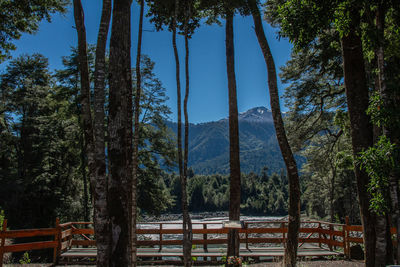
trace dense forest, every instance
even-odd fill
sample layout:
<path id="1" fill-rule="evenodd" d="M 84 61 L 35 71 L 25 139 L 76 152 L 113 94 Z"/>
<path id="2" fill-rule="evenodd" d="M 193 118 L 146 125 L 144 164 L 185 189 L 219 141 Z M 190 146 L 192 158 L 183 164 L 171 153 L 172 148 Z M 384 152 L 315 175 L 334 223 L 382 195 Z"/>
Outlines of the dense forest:
<path id="1" fill-rule="evenodd" d="M 182 213 L 184 265 L 191 266 L 192 230 L 190 212 L 215 211 L 229 211 L 229 220 L 240 220 L 240 214 L 288 216 L 288 230 L 284 260 L 284 266 L 296 266 L 300 214 L 341 223 L 349 215 L 351 223 L 363 224 L 365 266 L 382 266 L 400 262 L 400 245 L 396 251 L 391 238 L 400 243 L 400 146 L 400 31 L 400 5 L 398 0 L 384 1 L 349 0 L 327 1 L 271 0 L 267 1 L 245 0 L 224 1 L 202 0 L 139 1 L 140 11 L 135 67 L 132 63 L 131 0 L 103 0 L 97 43 L 90 46 L 86 39 L 85 16 L 81 1 L 54 0 L 22 1 L 10 0 L 0 2 L 0 63 L 3 67 L 0 76 L 0 223 L 6 218 L 12 229 L 47 227 L 53 225 L 57 217 L 62 221 L 93 220 L 98 251 L 97 264 L 101 266 L 136 266 L 136 223 L 146 214 Z M 190 124 L 188 113 L 190 82 L 189 42 L 198 29 L 206 24 L 224 25 L 229 118 L 207 124 Z M 254 30 L 265 64 L 271 112 L 257 109 L 239 115 L 235 61 L 234 16 L 251 16 L 254 22 Z M 14 42 L 23 35 L 38 32 L 41 20 L 50 21 L 54 13 L 63 13 L 73 9 L 77 43 L 62 59 L 62 68 L 52 70 L 45 55 L 34 53 L 12 57 L 10 52 L 16 49 Z M 171 35 L 171 52 L 174 56 L 177 100 L 177 122 L 171 122 L 166 90 L 155 72 L 155 62 L 141 51 L 144 15 L 157 31 L 168 31 Z M 293 45 L 290 60 L 280 69 L 278 77 L 274 57 L 263 28 L 263 22 L 276 27 L 279 38 L 287 38 Z M 238 255 L 240 241 L 238 231 L 231 228 L 228 235 L 227 257 Z M 284 93 L 279 95 L 278 78 L 284 82 Z M 179 51 L 184 46 L 184 63 L 180 62 Z M 393 237 L 389 236 L 390 226 L 398 229 Z M 280 98 L 284 101 L 287 112 L 282 112 Z M 176 45 L 181 37 L 185 45 Z"/>

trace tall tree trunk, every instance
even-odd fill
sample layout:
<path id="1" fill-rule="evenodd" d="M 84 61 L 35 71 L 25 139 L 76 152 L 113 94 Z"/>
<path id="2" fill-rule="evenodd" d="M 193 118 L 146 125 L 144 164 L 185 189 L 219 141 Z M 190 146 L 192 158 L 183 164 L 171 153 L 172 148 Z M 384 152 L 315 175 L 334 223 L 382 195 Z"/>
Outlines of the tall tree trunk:
<path id="1" fill-rule="evenodd" d="M 369 103 L 369 94 L 366 82 L 366 77 L 361 39 L 356 32 L 359 22 L 358 10 L 351 10 L 352 19 L 348 33 L 341 38 L 344 75 L 344 79 L 348 109 L 350 120 L 350 126 L 352 142 L 353 156 L 356 159 L 362 151 L 373 145 L 373 131 L 369 116 L 366 113 Z M 369 178 L 366 172 L 361 170 L 357 160 L 354 160 L 354 169 L 357 185 L 358 196 L 360 207 L 360 213 L 362 221 L 365 250 L 365 263 L 367 267 L 375 265 L 375 246 L 376 242 L 375 223 L 375 219 L 369 208 L 370 199 L 367 190 Z"/>
<path id="2" fill-rule="evenodd" d="M 182 149 L 182 131 L 181 98 L 180 70 L 180 65 L 179 56 L 176 43 L 176 36 L 177 20 L 179 8 L 179 0 L 175 0 L 175 8 L 173 22 L 173 34 L 172 39 L 176 68 L 177 97 L 178 127 L 177 141 L 178 151 L 178 161 L 179 173 L 181 184 L 182 200 L 181 198 L 182 208 L 182 218 L 183 240 L 183 244 L 184 266 L 190 266 L 191 262 L 191 258 L 190 255 L 191 251 L 191 247 L 188 247 L 190 243 L 190 234 L 188 230 L 188 207 L 187 203 L 186 182 L 184 171 Z"/>
<path id="3" fill-rule="evenodd" d="M 105 112 L 104 108 L 105 104 L 105 77 L 106 73 L 105 58 L 107 38 L 108 34 L 111 15 L 111 0 L 103 0 L 102 12 L 97 40 L 95 66 L 94 79 L 94 138 L 95 142 L 94 146 L 95 154 L 95 171 L 96 181 L 92 188 L 94 188 L 94 229 L 96 238 L 97 254 L 97 266 L 107 266 L 109 261 L 110 251 L 110 223 L 107 208 L 107 181 L 106 166 L 105 143 Z"/>
<path id="4" fill-rule="evenodd" d="M 78 38 L 78 55 L 81 91 L 80 99 L 81 107 L 82 118 L 82 122 L 84 133 L 84 138 L 85 150 L 87 157 L 88 167 L 89 171 L 88 175 L 92 186 L 95 182 L 95 171 L 94 148 L 93 127 L 91 114 L 90 95 L 90 89 L 89 72 L 87 52 L 86 32 L 84 22 L 84 13 L 81 2 L 80 0 L 73 0 L 74 10 L 74 17 Z"/>
<path id="5" fill-rule="evenodd" d="M 229 129 L 230 151 L 230 190 L 229 213 L 229 220 L 239 221 L 240 219 L 241 183 L 240 162 L 239 133 L 237 100 L 234 58 L 234 47 L 233 24 L 233 12 L 228 6 L 226 9 L 226 60 L 228 84 L 229 112 Z M 227 256 L 239 256 L 239 250 L 240 246 L 239 233 L 237 229 L 230 229 L 228 235 L 228 245 Z"/>
<path id="6" fill-rule="evenodd" d="M 192 225 L 190 216 L 188 211 L 187 194 L 187 187 L 188 155 L 189 151 L 188 150 L 189 143 L 188 139 L 189 135 L 189 122 L 187 106 L 188 106 L 189 90 L 190 83 L 189 78 L 189 30 L 190 10 L 192 2 L 188 0 L 186 9 L 184 30 L 185 32 L 185 83 L 184 112 L 184 118 L 185 122 L 184 127 L 184 142 L 183 177 L 182 193 L 183 221 L 183 226 L 186 230 L 186 235 L 184 239 L 186 243 L 184 249 L 184 262 L 185 266 L 190 266 L 191 264 L 192 233 Z"/>
<path id="7" fill-rule="evenodd" d="M 139 121 L 140 109 L 141 87 L 141 70 L 140 66 L 141 62 L 141 56 L 142 34 L 143 24 L 144 4 L 144 0 L 140 0 L 140 16 L 139 23 L 138 40 L 136 60 L 136 90 L 134 106 L 134 129 L 133 160 L 132 192 L 131 199 L 132 203 L 131 208 L 132 208 L 131 213 L 131 254 L 132 252 L 131 259 L 132 261 L 131 266 L 137 266 L 137 239 L 136 232 L 137 210 L 137 193 L 138 171 L 139 160 L 138 156 L 139 146 L 139 137 L 140 125 Z"/>
<path id="8" fill-rule="evenodd" d="M 377 42 L 378 46 L 376 50 L 377 65 L 378 69 L 377 82 L 378 87 L 383 103 L 384 109 L 390 110 L 393 105 L 393 97 L 386 84 L 386 73 L 384 53 L 384 41 L 385 43 L 384 31 L 385 27 L 386 1 L 379 1 L 377 10 L 376 11 L 376 24 L 378 36 L 378 40 Z M 400 178 L 398 173 L 394 170 L 392 170 L 389 176 L 390 188 L 391 210 L 393 222 L 397 228 L 396 236 L 397 244 L 400 244 L 400 221 L 399 198 L 399 187 L 398 182 Z M 382 133 L 389 138 L 392 143 L 395 139 L 393 135 L 391 127 L 387 125 L 383 125 L 382 129 Z M 400 246 L 397 246 L 396 254 L 397 262 L 399 264 L 400 254 Z M 385 264 L 392 264 L 393 255 L 388 254 L 387 257 L 388 258 Z M 388 243 L 388 246 L 392 246 L 391 237 Z M 390 220 L 387 224 L 390 230 Z"/>
<path id="9" fill-rule="evenodd" d="M 285 247 L 284 264 L 286 266 L 296 266 L 298 239 L 298 235 L 300 224 L 300 192 L 299 179 L 297 167 L 291 148 L 288 142 L 281 114 L 280 107 L 276 72 L 275 65 L 263 28 L 259 10 L 255 0 L 249 0 L 250 9 L 254 20 L 255 30 L 266 64 L 268 73 L 268 84 L 270 96 L 271 107 L 274 124 L 280 149 L 286 165 L 289 183 L 289 207 L 288 234 Z"/>
<path id="10" fill-rule="evenodd" d="M 131 92 L 132 94 L 131 57 L 130 53 L 131 43 L 130 39 L 131 33 L 130 28 L 131 20 L 130 16 L 131 0 L 116 0 L 113 7 L 112 24 L 110 43 L 110 69 L 109 79 L 110 85 L 109 92 L 109 113 L 108 132 L 109 140 L 108 144 L 109 166 L 108 212 L 110 217 L 111 231 L 111 243 L 110 266 L 122 267 L 130 265 L 130 223 L 131 175 L 132 151 L 128 140 L 132 135 L 132 118 L 129 116 L 132 111 L 132 106 L 128 105 L 132 102 Z"/>
<path id="11" fill-rule="evenodd" d="M 81 161 L 80 172 L 82 176 L 83 180 L 83 191 L 84 219 L 87 223 L 90 219 L 89 202 L 89 193 L 87 177 L 86 164 L 87 164 L 86 157 L 83 133 L 82 133 L 79 141 L 81 150 L 80 153 Z"/>

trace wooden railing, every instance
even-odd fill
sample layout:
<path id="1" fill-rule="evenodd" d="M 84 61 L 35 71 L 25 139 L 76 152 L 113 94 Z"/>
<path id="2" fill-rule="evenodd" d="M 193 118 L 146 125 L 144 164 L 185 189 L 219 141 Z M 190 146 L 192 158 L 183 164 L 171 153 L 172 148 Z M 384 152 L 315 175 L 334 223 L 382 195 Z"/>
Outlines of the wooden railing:
<path id="1" fill-rule="evenodd" d="M 59 241 L 58 239 L 59 233 L 57 225 L 60 223 L 57 219 L 55 228 L 28 229 L 20 230 L 7 230 L 7 220 L 4 220 L 0 234 L 0 267 L 2 267 L 4 255 L 6 253 L 28 251 L 32 250 L 53 249 L 54 253 L 54 262 L 57 258 L 57 248 L 59 245 Z M 14 240 L 19 238 L 36 237 L 45 237 L 43 236 L 51 237 L 52 241 L 46 241 L 30 242 L 14 244 L 8 244 L 7 240 L 10 239 Z"/>
<path id="2" fill-rule="evenodd" d="M 94 239 L 94 232 L 91 222 L 71 222 L 60 224 L 57 218 L 55 228 L 36 229 L 24 230 L 7 230 L 7 221 L 5 220 L 0 233 L 0 267 L 2 266 L 3 258 L 4 253 L 53 248 L 53 262 L 57 262 L 60 255 L 72 247 L 93 247 L 97 245 Z M 306 243 L 312 243 L 330 250 L 342 249 L 345 256 L 349 256 L 351 243 L 362 243 L 362 226 L 345 224 L 336 224 L 319 221 L 302 221 L 299 236 L 299 247 L 301 247 Z M 178 246 L 182 246 L 182 240 L 177 235 L 182 235 L 182 229 L 180 223 L 170 222 L 157 222 L 151 223 L 147 222 L 145 223 L 140 223 L 137 230 L 138 240 L 137 245 L 140 247 L 158 247 L 160 251 L 165 247 Z M 286 241 L 287 229 L 287 221 L 274 221 L 244 221 L 244 227 L 239 230 L 240 236 L 240 242 L 250 249 L 258 244 L 264 243 L 282 244 Z M 219 245 L 222 247 L 226 246 L 228 229 L 222 227 L 222 222 L 193 222 L 193 245 L 200 247 L 207 251 L 208 245 Z M 8 244 L 7 240 L 12 240 L 24 237 L 35 237 L 38 236 L 48 236 L 52 237 L 52 241 L 46 241 L 17 244 Z M 396 229 L 392 227 L 391 232 L 395 233 Z"/>

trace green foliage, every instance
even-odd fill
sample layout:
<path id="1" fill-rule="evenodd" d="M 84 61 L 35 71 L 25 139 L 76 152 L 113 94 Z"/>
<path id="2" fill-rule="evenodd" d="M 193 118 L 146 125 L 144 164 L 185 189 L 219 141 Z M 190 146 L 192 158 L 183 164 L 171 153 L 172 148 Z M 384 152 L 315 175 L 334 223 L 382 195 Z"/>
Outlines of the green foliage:
<path id="1" fill-rule="evenodd" d="M 276 174 L 268 175 L 266 167 L 265 170 L 260 176 L 254 173 L 242 174 L 242 180 L 241 193 L 242 197 L 241 206 L 241 212 L 247 214 L 287 215 L 288 184 L 287 177 L 282 174 L 280 175 Z M 189 210 L 193 212 L 216 211 L 227 210 L 229 206 L 229 176 L 217 174 L 211 175 L 195 175 L 188 178 L 188 190 Z M 166 183 L 169 187 L 173 196 L 178 200 L 180 199 L 180 189 L 179 178 L 176 174 L 165 177 Z M 180 212 L 180 201 L 176 201 L 176 205 L 169 211 L 176 212 Z"/>
<path id="2" fill-rule="evenodd" d="M 38 30 L 40 22 L 45 18 L 49 23 L 51 20 L 51 15 L 57 12 L 66 12 L 65 8 L 69 0 L 23 0 L 25 1 L 17 0 L 2 0 L 0 3 L 0 63 L 8 56 L 8 52 L 15 49 L 15 46 L 12 41 L 21 37 L 22 33 L 27 33 L 31 34 L 36 32 Z"/>
<path id="3" fill-rule="evenodd" d="M 29 254 L 28 252 L 24 252 L 23 256 L 19 261 L 20 264 L 29 264 L 31 263 L 31 259 L 29 258 Z"/>
<path id="4" fill-rule="evenodd" d="M 371 198 L 370 208 L 378 214 L 383 215 L 389 210 L 389 194 L 387 189 L 389 185 L 389 176 L 391 172 L 396 166 L 396 164 L 393 155 L 397 145 L 392 144 L 388 138 L 383 135 L 375 145 L 362 153 L 359 158 L 361 168 L 365 170 L 371 178 L 368 189 L 372 197 Z"/>
<path id="5" fill-rule="evenodd" d="M 285 119 L 285 124 L 291 145 L 307 161 L 301 167 L 304 194 L 302 196 L 303 204 L 309 216 L 327 219 L 334 219 L 331 215 L 336 214 L 343 222 L 345 215 L 350 215 L 352 220 L 357 221 L 358 215 L 354 211 L 356 200 L 352 154 L 351 149 L 349 121 L 343 81 L 343 73 L 339 33 L 332 28 L 328 27 L 320 32 L 316 33 L 317 38 L 303 47 L 299 47 L 292 53 L 292 57 L 282 69 L 281 76 L 283 82 L 289 84 L 285 91 L 284 98 L 289 110 Z M 297 1 L 299 5 L 311 4 L 312 1 Z M 310 10 L 304 10 L 307 14 Z"/>
<path id="6" fill-rule="evenodd" d="M 390 100 L 389 105 L 385 105 L 382 96 L 378 92 L 374 92 L 370 98 L 370 104 L 366 113 L 371 116 L 371 120 L 373 124 L 379 127 L 388 127 L 394 129 L 399 128 L 400 118 L 399 111 L 399 107 L 393 105 L 394 103 Z"/>
<path id="7" fill-rule="evenodd" d="M 25 55 L 10 62 L 5 72 L 0 78 L 0 85 L 2 92 L 1 104 L 3 111 L 4 124 L 1 130 L 2 141 L 8 145 L 7 149 L 2 149 L 0 155 L 2 159 L 0 181 L 2 185 L 0 197 L 9 218 L 10 225 L 21 228 L 30 227 L 47 227 L 54 222 L 56 217 L 75 216 L 78 220 L 80 211 L 81 193 L 78 171 L 79 160 L 77 140 L 79 129 L 76 116 L 68 112 L 69 101 L 60 98 L 60 88 L 56 87 L 53 78 L 49 72 L 47 59 L 41 55 L 36 54 L 31 56 Z"/>
<path id="8" fill-rule="evenodd" d="M 0 227 L 1 229 L 0 230 L 2 230 L 3 223 L 5 219 L 4 209 L 3 211 L 0 207 Z"/>
<path id="9" fill-rule="evenodd" d="M 172 199 L 165 187 L 162 177 L 166 172 L 161 166 L 168 168 L 172 168 L 175 163 L 175 145 L 172 133 L 165 123 L 168 119 L 171 112 L 169 108 L 165 103 L 168 98 L 165 93 L 165 89 L 160 81 L 154 74 L 154 64 L 148 56 L 143 55 L 141 61 L 142 82 L 141 109 L 139 136 L 139 148 L 138 195 L 138 204 L 140 211 L 144 213 L 157 214 L 165 210 L 172 205 Z M 79 92 L 79 86 L 80 88 L 77 55 L 77 50 L 74 48 L 69 56 L 63 58 L 64 69 L 57 71 L 56 76 L 60 85 L 64 88 L 64 92 L 72 92 L 72 95 L 63 95 L 75 103 L 69 107 L 70 111 L 78 114 L 80 113 Z M 94 74 L 94 65 L 95 51 L 94 46 L 89 46 L 88 52 L 90 76 Z M 136 79 L 133 75 L 133 92 L 136 92 Z M 106 111 L 108 108 L 108 104 L 106 100 Z"/>

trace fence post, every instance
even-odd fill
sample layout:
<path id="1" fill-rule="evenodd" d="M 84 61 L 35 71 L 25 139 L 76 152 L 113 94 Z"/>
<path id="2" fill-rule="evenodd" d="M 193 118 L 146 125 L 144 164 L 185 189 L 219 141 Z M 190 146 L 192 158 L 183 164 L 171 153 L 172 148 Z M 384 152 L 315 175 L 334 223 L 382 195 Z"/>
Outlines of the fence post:
<path id="1" fill-rule="evenodd" d="M 60 257 L 61 247 L 61 230 L 59 218 L 56 218 L 56 222 L 55 226 L 56 232 L 54 237 L 54 241 L 58 242 L 57 243 L 57 247 L 54 248 L 53 253 L 53 261 L 54 265 L 58 263 L 59 255 Z"/>
<path id="2" fill-rule="evenodd" d="M 160 228 L 159 241 L 160 241 L 159 246 L 159 251 L 163 250 L 162 249 L 162 232 L 163 226 L 162 228 L 162 223 L 159 224 Z"/>
<path id="3" fill-rule="evenodd" d="M 329 228 L 329 248 L 331 252 L 333 250 L 332 245 L 332 243 L 330 241 L 334 240 L 333 239 L 332 230 L 333 232 L 332 226 L 330 223 Z"/>
<path id="4" fill-rule="evenodd" d="M 249 250 L 248 239 L 248 224 L 246 221 L 245 224 L 244 223 L 246 234 L 245 232 L 246 242 L 246 249 Z"/>
<path id="5" fill-rule="evenodd" d="M 321 248 L 322 247 L 321 242 L 322 235 L 321 232 L 322 227 L 320 222 L 318 223 L 318 227 L 319 241 L 319 247 Z"/>
<path id="6" fill-rule="evenodd" d="M 285 242 L 286 237 L 285 232 L 284 228 L 285 230 L 285 222 L 283 222 L 281 223 L 282 233 L 282 244 L 286 243 Z"/>
<path id="7" fill-rule="evenodd" d="M 6 238 L 5 237 L 5 233 L 7 229 L 7 219 L 4 219 L 3 223 L 2 228 L 0 231 L 0 243 L 1 241 L 0 248 L 0 267 L 4 266 L 3 265 L 4 251 L 5 242 Z"/>
<path id="8" fill-rule="evenodd" d="M 207 241 L 207 233 L 205 233 L 204 235 L 203 233 L 204 245 L 203 243 L 203 248 L 205 252 L 208 252 Z M 205 222 L 203 225 L 203 229 L 207 230 L 205 229 L 207 229 L 207 225 Z"/>
<path id="9" fill-rule="evenodd" d="M 345 255 L 346 255 L 349 260 L 350 258 L 350 250 L 349 233 L 348 226 L 350 225 L 349 222 L 349 218 L 350 217 L 346 216 L 345 221 L 345 233 L 346 239 L 345 237 L 346 243 L 346 251 Z"/>

